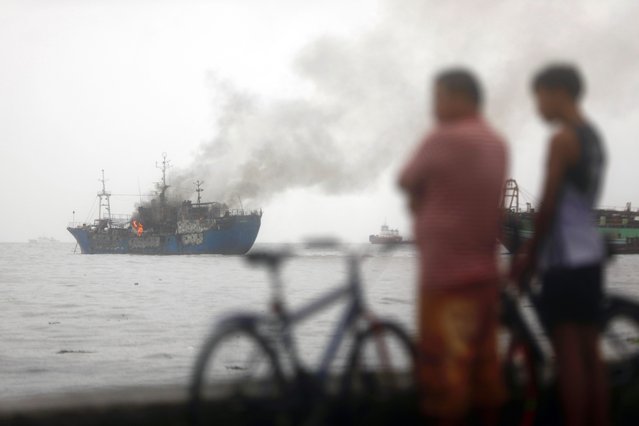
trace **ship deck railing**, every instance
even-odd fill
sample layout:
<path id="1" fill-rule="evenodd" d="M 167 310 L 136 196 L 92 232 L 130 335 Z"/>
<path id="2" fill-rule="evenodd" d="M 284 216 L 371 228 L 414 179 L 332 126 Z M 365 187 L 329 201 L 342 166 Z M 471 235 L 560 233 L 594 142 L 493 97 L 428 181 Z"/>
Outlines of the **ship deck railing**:
<path id="1" fill-rule="evenodd" d="M 112 214 L 110 220 L 111 226 L 116 227 L 125 227 L 130 223 L 131 219 L 131 215 L 121 214 Z M 78 228 L 86 226 L 90 226 L 99 224 L 100 219 L 96 219 L 92 222 L 79 222 L 75 221 L 69 222 L 67 226 L 70 228 Z"/>
<path id="2" fill-rule="evenodd" d="M 262 215 L 262 211 L 261 209 L 257 210 L 234 209 L 230 209 L 226 211 L 232 216 L 246 216 L 257 215 L 261 216 Z"/>

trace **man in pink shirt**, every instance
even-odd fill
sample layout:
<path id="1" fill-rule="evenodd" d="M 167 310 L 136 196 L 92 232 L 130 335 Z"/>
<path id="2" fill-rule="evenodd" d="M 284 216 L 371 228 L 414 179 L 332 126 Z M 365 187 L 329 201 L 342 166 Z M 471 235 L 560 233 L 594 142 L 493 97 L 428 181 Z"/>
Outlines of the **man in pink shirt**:
<path id="1" fill-rule="evenodd" d="M 420 253 L 421 275 L 418 317 L 420 334 L 420 378 L 423 389 L 422 408 L 426 415 L 438 419 L 441 424 L 461 424 L 471 409 L 480 409 L 487 423 L 496 422 L 496 414 L 504 397 L 496 344 L 498 297 L 497 239 L 500 229 L 502 191 L 506 173 L 507 153 L 504 141 L 481 117 L 481 91 L 477 80 L 466 70 L 454 69 L 440 73 L 435 79 L 434 113 L 438 124 L 425 138 L 401 174 L 400 185 L 409 197 L 416 241 Z"/>

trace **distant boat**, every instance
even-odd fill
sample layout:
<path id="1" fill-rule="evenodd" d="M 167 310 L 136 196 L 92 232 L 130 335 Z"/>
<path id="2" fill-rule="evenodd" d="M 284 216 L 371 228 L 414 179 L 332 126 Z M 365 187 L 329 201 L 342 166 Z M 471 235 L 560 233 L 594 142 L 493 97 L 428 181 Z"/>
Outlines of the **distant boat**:
<path id="1" fill-rule="evenodd" d="M 340 239 L 335 237 L 329 236 L 319 236 L 315 237 L 308 237 L 303 241 L 304 247 L 311 249 L 320 249 L 335 248 L 340 247 L 341 243 Z"/>
<path id="2" fill-rule="evenodd" d="M 369 235 L 369 242 L 373 244 L 399 244 L 405 241 L 397 229 L 390 229 L 387 224 L 383 224 L 379 234 Z"/>
<path id="3" fill-rule="evenodd" d="M 56 239 L 51 237 L 45 237 L 41 236 L 36 239 L 30 239 L 27 241 L 31 244 L 51 244 L 58 243 L 60 242 Z"/>

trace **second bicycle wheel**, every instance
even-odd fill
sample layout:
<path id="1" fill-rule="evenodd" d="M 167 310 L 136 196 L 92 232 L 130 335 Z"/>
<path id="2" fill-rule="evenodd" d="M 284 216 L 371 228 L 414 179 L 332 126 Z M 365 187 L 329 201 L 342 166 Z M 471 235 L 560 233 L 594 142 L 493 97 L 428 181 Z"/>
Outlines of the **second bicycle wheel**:
<path id="1" fill-rule="evenodd" d="M 626 383 L 639 378 L 639 304 L 621 297 L 611 296 L 606 301 L 603 308 L 602 350 L 610 366 L 613 385 Z"/>
<path id="2" fill-rule="evenodd" d="M 284 378 L 277 358 L 274 351 L 267 341 L 256 329 L 256 321 L 230 321 L 221 327 L 207 339 L 197 359 L 189 391 L 189 419 L 191 425 L 213 425 L 232 424 L 261 425 L 289 425 L 286 403 L 286 388 Z"/>
<path id="3" fill-rule="evenodd" d="M 603 307 L 603 320 L 601 337 L 602 351 L 606 359 L 611 384 L 613 423 L 617 425 L 639 425 L 639 303 L 623 297 L 609 296 L 606 300 Z"/>

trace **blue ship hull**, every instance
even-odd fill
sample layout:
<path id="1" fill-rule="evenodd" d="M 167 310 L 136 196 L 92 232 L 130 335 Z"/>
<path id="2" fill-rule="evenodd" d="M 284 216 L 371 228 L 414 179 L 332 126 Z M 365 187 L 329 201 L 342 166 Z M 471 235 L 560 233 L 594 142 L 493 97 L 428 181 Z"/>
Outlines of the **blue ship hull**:
<path id="1" fill-rule="evenodd" d="M 163 233 L 150 231 L 144 232 L 139 236 L 130 229 L 113 228 L 109 229 L 100 229 L 94 226 L 71 227 L 67 228 L 76 240 L 83 254 L 138 254 L 161 255 L 208 254 L 216 254 L 235 255 L 244 254 L 250 250 L 254 243 L 259 231 L 261 223 L 261 215 L 244 215 L 218 219 L 219 224 L 207 229 L 187 229 L 188 232 Z"/>

